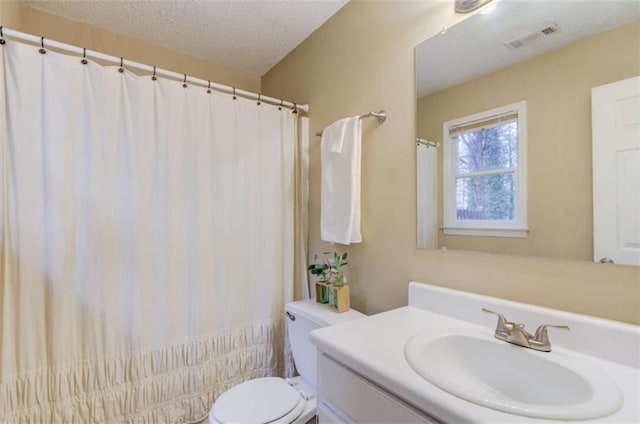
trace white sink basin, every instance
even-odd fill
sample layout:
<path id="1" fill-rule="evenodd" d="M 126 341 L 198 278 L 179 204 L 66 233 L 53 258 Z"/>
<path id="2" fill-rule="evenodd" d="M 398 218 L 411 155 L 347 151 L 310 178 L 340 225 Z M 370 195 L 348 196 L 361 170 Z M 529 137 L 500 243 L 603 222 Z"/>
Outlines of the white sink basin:
<path id="1" fill-rule="evenodd" d="M 623 405 L 623 397 L 618 387 L 609 377 L 580 358 L 554 352 L 548 353 L 535 351 L 498 340 L 487 334 L 473 334 L 454 330 L 450 331 L 430 331 L 418 334 L 408 341 L 404 351 L 406 359 L 412 368 L 426 380 L 443 390 L 462 399 L 493 409 L 513 414 L 537 418 L 568 420 L 582 420 L 606 416 L 618 410 Z"/>

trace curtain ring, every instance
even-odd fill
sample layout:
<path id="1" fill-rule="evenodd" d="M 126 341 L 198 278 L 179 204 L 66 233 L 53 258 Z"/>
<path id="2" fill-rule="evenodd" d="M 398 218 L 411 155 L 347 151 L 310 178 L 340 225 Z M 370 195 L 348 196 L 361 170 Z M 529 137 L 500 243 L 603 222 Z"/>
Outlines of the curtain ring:
<path id="1" fill-rule="evenodd" d="M 258 96 L 257 105 L 261 105 L 261 94 L 258 94 Z"/>
<path id="2" fill-rule="evenodd" d="M 153 69 L 153 73 L 151 78 L 154 82 L 155 81 L 157 80 L 156 73 L 156 67 L 154 64 Z"/>
<path id="3" fill-rule="evenodd" d="M 297 105 L 295 102 L 294 105 L 292 108 L 292 113 L 294 114 L 298 114 Z"/>
<path id="4" fill-rule="evenodd" d="M 208 82 L 207 93 L 210 94 L 212 92 L 211 87 L 211 82 L 209 79 Z"/>
<path id="5" fill-rule="evenodd" d="M 186 82 L 187 76 L 186 74 L 182 74 L 184 75 L 183 86 L 182 84 L 183 88 L 187 88 L 188 86 Z"/>
<path id="6" fill-rule="evenodd" d="M 236 89 L 235 87 L 231 87 L 233 88 L 233 100 L 236 100 L 237 98 L 236 93 Z"/>
<path id="7" fill-rule="evenodd" d="M 85 65 L 89 62 L 86 59 L 86 48 L 83 48 L 83 59 L 81 61 L 82 64 Z"/>
<path id="8" fill-rule="evenodd" d="M 120 60 L 120 66 L 118 70 L 118 72 L 122 73 L 124 72 L 123 63 L 123 57 L 121 57 Z"/>
<path id="9" fill-rule="evenodd" d="M 41 48 L 39 49 L 39 53 L 44 54 L 46 53 L 46 51 L 44 47 L 44 38 L 45 37 L 41 36 Z"/>
<path id="10" fill-rule="evenodd" d="M 3 45 L 7 42 L 1 37 L 5 36 L 3 34 L 3 26 L 0 26 L 0 45 Z"/>
<path id="11" fill-rule="evenodd" d="M 280 104 L 278 108 L 278 110 L 282 110 L 283 102 L 283 101 L 281 98 Z"/>

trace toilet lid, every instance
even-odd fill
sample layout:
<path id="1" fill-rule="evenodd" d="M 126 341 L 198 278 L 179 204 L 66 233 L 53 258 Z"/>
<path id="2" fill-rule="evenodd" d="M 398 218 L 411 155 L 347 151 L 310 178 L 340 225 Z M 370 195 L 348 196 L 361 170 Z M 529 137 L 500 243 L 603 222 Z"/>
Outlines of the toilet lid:
<path id="1" fill-rule="evenodd" d="M 240 384 L 222 394 L 216 401 L 212 410 L 214 418 L 221 423 L 244 423 L 263 424 L 275 421 L 293 412 L 301 412 L 305 401 L 300 394 L 281 378 L 273 377 L 267 377 L 248 381 Z"/>

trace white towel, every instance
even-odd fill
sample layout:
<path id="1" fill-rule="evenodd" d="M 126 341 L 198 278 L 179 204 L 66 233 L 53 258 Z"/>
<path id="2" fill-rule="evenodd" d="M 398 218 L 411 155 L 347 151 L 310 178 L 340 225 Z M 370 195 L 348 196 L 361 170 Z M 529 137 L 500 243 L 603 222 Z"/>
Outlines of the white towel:
<path id="1" fill-rule="evenodd" d="M 321 144 L 321 170 L 322 174 L 321 197 L 321 238 L 326 241 L 348 245 L 348 244 L 362 242 L 360 227 L 361 213 L 361 142 L 362 130 L 361 121 L 358 116 L 342 119 L 333 123 L 323 130 Z"/>

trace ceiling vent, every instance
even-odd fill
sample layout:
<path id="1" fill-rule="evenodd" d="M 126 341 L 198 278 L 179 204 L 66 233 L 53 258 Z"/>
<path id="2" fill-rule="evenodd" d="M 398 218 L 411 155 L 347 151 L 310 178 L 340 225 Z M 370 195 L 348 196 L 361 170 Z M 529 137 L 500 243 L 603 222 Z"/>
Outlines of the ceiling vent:
<path id="1" fill-rule="evenodd" d="M 557 24 L 553 23 L 537 31 L 530 33 L 508 42 L 504 43 L 506 47 L 511 50 L 515 50 L 523 47 L 535 41 L 554 34 L 558 33 L 560 30 Z"/>

